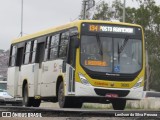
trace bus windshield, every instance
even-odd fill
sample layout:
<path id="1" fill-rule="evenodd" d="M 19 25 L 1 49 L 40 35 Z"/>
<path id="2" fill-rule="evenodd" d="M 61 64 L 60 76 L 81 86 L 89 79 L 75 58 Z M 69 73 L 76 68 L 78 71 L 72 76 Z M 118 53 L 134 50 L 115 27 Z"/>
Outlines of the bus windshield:
<path id="1" fill-rule="evenodd" d="M 89 71 L 99 72 L 114 73 L 119 74 L 121 73 L 126 74 L 130 74 L 138 72 L 142 67 L 142 40 L 135 38 L 137 39 L 127 37 L 123 38 L 110 37 L 94 35 L 82 35 L 81 38 L 81 65 L 86 69 L 91 70 Z"/>

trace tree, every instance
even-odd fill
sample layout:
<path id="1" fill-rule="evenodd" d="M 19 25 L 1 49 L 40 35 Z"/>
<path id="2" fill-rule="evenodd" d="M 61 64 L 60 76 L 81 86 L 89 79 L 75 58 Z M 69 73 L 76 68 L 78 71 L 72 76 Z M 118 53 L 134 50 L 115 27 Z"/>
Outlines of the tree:
<path id="1" fill-rule="evenodd" d="M 102 0 L 101 4 L 100 4 L 96 6 L 96 10 L 95 14 L 94 14 L 92 19 L 95 20 L 109 20 L 112 15 L 112 14 L 109 9 L 108 4 L 103 1 Z"/>

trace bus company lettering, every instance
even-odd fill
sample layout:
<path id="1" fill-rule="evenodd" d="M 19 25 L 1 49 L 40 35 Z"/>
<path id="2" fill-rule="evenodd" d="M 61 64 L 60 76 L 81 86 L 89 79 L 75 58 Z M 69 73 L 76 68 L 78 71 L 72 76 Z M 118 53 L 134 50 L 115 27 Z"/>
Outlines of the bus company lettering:
<path id="1" fill-rule="evenodd" d="M 96 82 L 98 81 L 94 82 L 95 85 L 100 86 L 108 86 L 109 84 L 105 82 Z"/>

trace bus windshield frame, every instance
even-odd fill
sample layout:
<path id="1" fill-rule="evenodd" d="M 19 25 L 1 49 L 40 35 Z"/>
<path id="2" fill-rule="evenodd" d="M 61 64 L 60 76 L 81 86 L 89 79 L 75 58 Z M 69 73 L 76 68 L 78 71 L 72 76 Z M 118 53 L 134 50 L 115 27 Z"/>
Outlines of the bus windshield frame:
<path id="1" fill-rule="evenodd" d="M 130 26 L 122 25 L 100 24 L 82 23 L 81 28 L 80 51 L 80 63 L 81 65 L 87 73 L 96 74 L 100 73 L 99 74 L 103 73 L 103 75 L 119 76 L 122 75 L 134 75 L 138 73 L 142 70 L 143 66 L 143 48 L 142 29 L 139 27 Z M 110 53 L 108 53 L 109 57 L 108 62 L 107 60 L 105 61 L 104 54 L 107 54 L 106 50 L 105 52 L 105 44 L 108 48 L 109 46 Z M 89 48 L 92 53 L 85 58 L 86 56 L 85 51 L 87 54 L 87 49 L 83 49 L 86 45 Z M 134 60 L 135 56 L 136 56 L 140 57 Z M 128 54 L 130 58 L 126 59 Z M 126 54 L 124 53 L 129 52 Z M 108 42 L 108 47 L 107 45 Z M 135 64 L 140 64 L 138 65 Z"/>

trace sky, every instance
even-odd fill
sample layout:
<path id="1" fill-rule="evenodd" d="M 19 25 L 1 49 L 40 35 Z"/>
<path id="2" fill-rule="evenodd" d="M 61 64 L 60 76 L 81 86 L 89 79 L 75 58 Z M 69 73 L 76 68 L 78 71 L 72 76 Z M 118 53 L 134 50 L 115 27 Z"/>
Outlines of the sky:
<path id="1" fill-rule="evenodd" d="M 29 34 L 45 29 L 55 26 L 61 25 L 72 21 L 76 19 L 80 13 L 81 10 L 82 0 L 23 0 L 24 3 L 24 7 L 23 12 L 24 15 L 23 20 L 23 34 L 25 35 Z M 21 27 L 21 2 L 22 0 L 0 0 L 0 49 L 2 49 L 6 50 L 10 48 L 11 41 L 16 38 L 20 37 Z M 126 0 L 127 7 L 128 6 L 137 6 L 137 4 L 132 2 L 132 0 Z M 104 0 L 110 4 L 111 4 L 113 0 Z M 101 0 L 95 0 L 96 3 L 100 1 Z M 160 4 L 160 0 L 156 0 L 159 2 L 156 4 Z"/>

